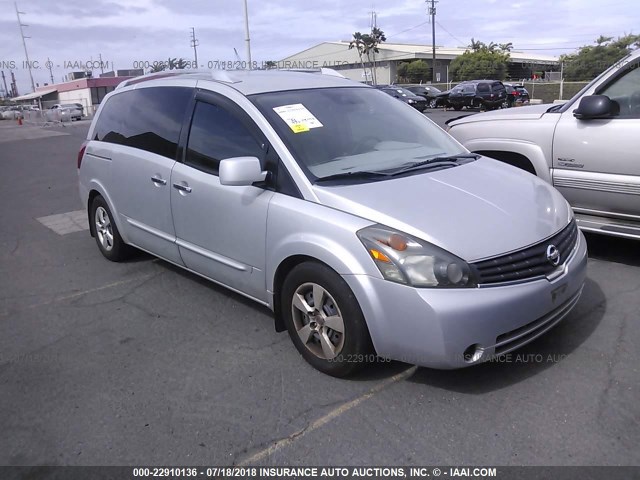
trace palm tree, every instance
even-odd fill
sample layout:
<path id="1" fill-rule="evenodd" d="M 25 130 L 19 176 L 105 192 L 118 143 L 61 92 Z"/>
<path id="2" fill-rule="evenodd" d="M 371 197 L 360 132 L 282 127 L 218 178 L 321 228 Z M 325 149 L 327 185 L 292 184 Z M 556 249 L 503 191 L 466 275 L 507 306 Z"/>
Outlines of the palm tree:
<path id="1" fill-rule="evenodd" d="M 370 35 L 363 35 L 366 49 L 365 51 L 370 62 L 373 56 L 373 80 L 375 86 L 377 84 L 376 67 L 375 54 L 379 52 L 378 46 L 385 41 L 386 41 L 386 37 L 383 31 L 377 27 L 373 27 Z"/>
<path id="2" fill-rule="evenodd" d="M 166 64 L 163 62 L 156 62 L 158 63 L 154 63 L 152 67 L 150 68 L 149 73 L 155 73 L 163 71 L 166 69 Z"/>
<path id="3" fill-rule="evenodd" d="M 357 49 L 363 71 L 365 78 L 365 82 L 367 78 L 367 75 L 363 59 L 363 55 L 366 51 L 365 36 L 359 32 L 355 32 L 353 35 L 353 38 L 349 44 L 349 50 L 355 48 Z"/>

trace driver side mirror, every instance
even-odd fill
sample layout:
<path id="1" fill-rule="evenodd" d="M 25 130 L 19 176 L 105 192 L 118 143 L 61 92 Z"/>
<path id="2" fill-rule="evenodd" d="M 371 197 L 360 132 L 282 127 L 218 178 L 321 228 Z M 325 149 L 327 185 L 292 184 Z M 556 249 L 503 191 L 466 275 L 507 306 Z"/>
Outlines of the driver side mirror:
<path id="1" fill-rule="evenodd" d="M 581 120 L 610 118 L 610 117 L 618 115 L 620 111 L 620 107 L 618 103 L 612 100 L 607 95 L 590 95 L 582 98 L 577 109 L 575 109 L 573 113 L 574 117 Z"/>
<path id="2" fill-rule="evenodd" d="M 256 182 L 261 182 L 265 180 L 267 175 L 267 171 L 262 171 L 260 160 L 256 157 L 235 157 L 226 159 L 220 161 L 219 168 L 219 180 L 222 185 L 235 186 L 249 186 Z"/>

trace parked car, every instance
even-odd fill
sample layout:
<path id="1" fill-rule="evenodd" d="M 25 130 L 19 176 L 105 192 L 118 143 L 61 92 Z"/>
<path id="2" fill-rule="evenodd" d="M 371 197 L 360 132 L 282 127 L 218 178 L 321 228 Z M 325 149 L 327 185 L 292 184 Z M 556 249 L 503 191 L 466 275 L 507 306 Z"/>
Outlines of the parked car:
<path id="1" fill-rule="evenodd" d="M 471 108 L 477 108 L 481 110 L 490 110 L 500 108 L 507 98 L 506 90 L 502 82 L 493 80 L 475 80 L 463 82 L 452 88 L 448 98 L 448 101 L 455 110 L 460 110 L 464 107 Z"/>
<path id="2" fill-rule="evenodd" d="M 526 105 L 530 103 L 530 99 L 529 94 L 527 90 L 523 85 L 519 84 L 503 83 L 505 87 L 507 95 L 506 99 L 502 106 L 505 108 L 509 108 L 517 106 L 521 106 Z"/>
<path id="3" fill-rule="evenodd" d="M 67 118 L 71 120 L 81 120 L 83 115 L 82 109 L 77 106 L 78 104 L 73 103 L 71 104 L 56 104 L 51 107 L 50 110 L 59 110 L 63 120 Z"/>
<path id="4" fill-rule="evenodd" d="M 23 116 L 22 108 L 19 106 L 7 106 L 2 112 L 2 119 L 9 120 L 13 120 L 17 119 L 22 116 Z"/>
<path id="5" fill-rule="evenodd" d="M 421 112 L 427 109 L 428 105 L 424 97 L 419 96 L 404 88 L 396 86 L 390 86 L 386 87 L 380 88 L 380 90 L 395 98 L 396 98 L 408 104 Z"/>
<path id="6" fill-rule="evenodd" d="M 640 70 L 637 66 L 640 60 L 640 49 L 621 60 L 590 83 L 565 104 L 535 105 L 465 117 L 450 123 L 450 133 L 471 151 L 492 157 L 530 172 L 551 183 L 565 196 L 574 209 L 578 225 L 584 230 L 608 235 L 640 239 L 640 163 L 638 159 L 638 135 L 640 131 Z"/>
<path id="7" fill-rule="evenodd" d="M 409 86 L 405 88 L 414 94 L 425 98 L 425 99 L 429 108 L 436 108 L 437 104 L 436 103 L 437 96 L 443 92 L 436 87 L 429 85 L 419 85 L 415 86 Z"/>
<path id="8" fill-rule="evenodd" d="M 450 89 L 435 95 L 435 99 L 429 103 L 429 107 L 432 108 L 442 107 L 447 108 L 451 107 L 449 100 Z"/>
<path id="9" fill-rule="evenodd" d="M 134 246 L 222 285 L 273 310 L 277 331 L 287 330 L 298 352 L 315 368 L 330 375 L 345 376 L 380 357 L 440 368 L 467 367 L 511 351 L 538 337 L 562 320 L 579 300 L 586 274 L 586 242 L 574 223 L 569 205 L 551 185 L 520 170 L 469 152 L 426 117 L 373 88 L 331 75 L 278 71 L 237 71 L 208 73 L 168 72 L 124 81 L 102 101 L 77 158 L 80 196 L 99 250 L 110 261 L 124 260 Z"/>

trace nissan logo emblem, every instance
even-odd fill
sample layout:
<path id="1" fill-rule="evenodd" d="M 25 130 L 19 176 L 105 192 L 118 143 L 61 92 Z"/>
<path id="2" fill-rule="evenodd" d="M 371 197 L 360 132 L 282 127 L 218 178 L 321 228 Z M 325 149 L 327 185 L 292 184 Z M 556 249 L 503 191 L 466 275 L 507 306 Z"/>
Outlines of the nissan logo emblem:
<path id="1" fill-rule="evenodd" d="M 550 264 L 554 266 L 558 265 L 560 261 L 560 254 L 556 246 L 552 244 L 547 247 L 546 253 L 546 257 Z"/>

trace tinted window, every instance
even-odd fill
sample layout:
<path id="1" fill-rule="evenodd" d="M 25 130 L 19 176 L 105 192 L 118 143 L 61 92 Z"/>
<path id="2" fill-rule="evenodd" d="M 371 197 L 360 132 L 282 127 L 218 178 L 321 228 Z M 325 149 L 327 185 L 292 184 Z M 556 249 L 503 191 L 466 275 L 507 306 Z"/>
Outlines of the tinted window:
<path id="1" fill-rule="evenodd" d="M 481 93 L 486 93 L 490 91 L 489 85 L 487 84 L 478 84 L 477 89 L 478 92 Z"/>
<path id="2" fill-rule="evenodd" d="M 151 87 L 122 92 L 110 98 L 105 105 L 98 119 L 95 130 L 94 139 L 133 147 L 170 158 L 175 158 L 180 131 L 193 90 L 185 87 Z"/>
<path id="3" fill-rule="evenodd" d="M 234 157 L 253 156 L 262 159 L 263 153 L 261 146 L 238 118 L 224 109 L 214 104 L 197 102 L 189 135 L 186 163 L 198 169 L 211 173 L 217 174 L 220 160 Z"/>

